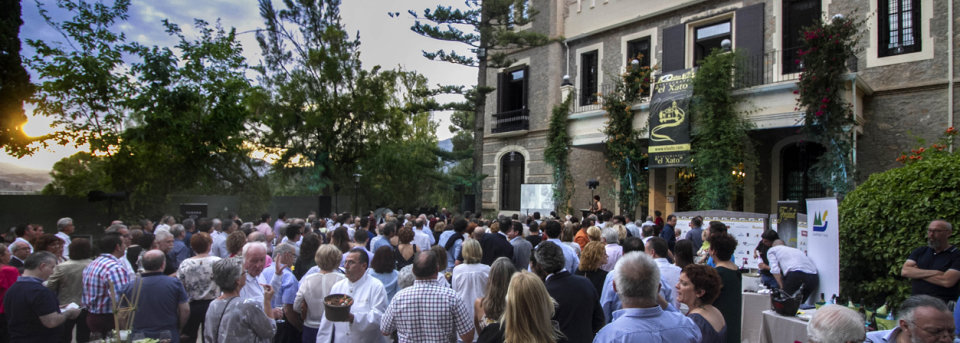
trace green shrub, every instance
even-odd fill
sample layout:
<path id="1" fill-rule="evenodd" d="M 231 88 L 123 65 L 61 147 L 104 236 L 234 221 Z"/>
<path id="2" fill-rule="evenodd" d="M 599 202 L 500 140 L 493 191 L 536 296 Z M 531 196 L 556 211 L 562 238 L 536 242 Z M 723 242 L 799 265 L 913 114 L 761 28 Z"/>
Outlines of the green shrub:
<path id="1" fill-rule="evenodd" d="M 932 219 L 942 218 L 957 226 L 960 218 L 960 157 L 956 154 L 943 154 L 929 157 L 902 167 L 875 174 L 845 197 L 839 207 L 840 225 L 840 278 L 842 294 L 856 302 L 862 300 L 868 305 L 875 306 L 886 302 L 895 307 L 910 294 L 910 281 L 899 276 L 902 265 L 912 250 L 926 244 L 926 227 Z M 955 243 L 958 236 L 954 235 L 951 240 Z"/>

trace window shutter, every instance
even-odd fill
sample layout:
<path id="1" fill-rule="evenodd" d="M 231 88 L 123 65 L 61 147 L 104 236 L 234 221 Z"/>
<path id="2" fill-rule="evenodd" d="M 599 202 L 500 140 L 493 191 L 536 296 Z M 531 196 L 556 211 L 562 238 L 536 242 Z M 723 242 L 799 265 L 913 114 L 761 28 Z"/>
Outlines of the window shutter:
<path id="1" fill-rule="evenodd" d="M 735 49 L 740 52 L 749 59 L 754 57 L 763 55 L 764 51 L 764 3 L 760 3 L 738 9 L 735 14 L 735 37 L 736 41 L 734 45 Z"/>
<path id="2" fill-rule="evenodd" d="M 661 58 L 661 71 L 668 72 L 685 68 L 685 36 L 686 24 L 680 24 L 663 29 L 663 46 Z"/>
<path id="3" fill-rule="evenodd" d="M 496 113 L 502 113 L 505 105 L 505 78 L 508 72 L 501 72 L 497 74 L 497 87 L 496 91 L 497 95 L 497 108 Z"/>

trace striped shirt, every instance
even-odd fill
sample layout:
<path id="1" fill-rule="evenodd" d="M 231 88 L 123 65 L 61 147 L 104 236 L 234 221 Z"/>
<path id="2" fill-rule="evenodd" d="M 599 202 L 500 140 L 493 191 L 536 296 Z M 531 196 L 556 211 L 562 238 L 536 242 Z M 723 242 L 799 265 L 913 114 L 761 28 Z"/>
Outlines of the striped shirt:
<path id="1" fill-rule="evenodd" d="M 82 275 L 83 291 L 81 301 L 83 307 L 87 308 L 90 313 L 99 314 L 107 314 L 112 313 L 111 303 L 109 290 L 110 282 L 113 282 L 116 294 L 121 294 L 123 288 L 129 281 L 131 276 L 120 259 L 110 254 L 102 254 L 83 269 Z"/>
<path id="2" fill-rule="evenodd" d="M 400 343 L 413 342 L 456 342 L 457 336 L 462 335 L 473 329 L 473 324 L 465 305 L 456 293 L 450 287 L 442 287 L 438 282 L 430 281 L 416 280 L 413 286 L 404 289 L 396 294 L 382 318 L 379 329 L 383 333 L 391 333 L 397 331 Z"/>

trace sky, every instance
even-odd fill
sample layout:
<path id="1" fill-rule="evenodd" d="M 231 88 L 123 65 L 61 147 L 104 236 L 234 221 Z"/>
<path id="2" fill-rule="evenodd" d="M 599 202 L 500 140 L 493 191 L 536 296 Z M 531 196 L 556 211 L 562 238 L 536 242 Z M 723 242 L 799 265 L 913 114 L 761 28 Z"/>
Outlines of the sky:
<path id="1" fill-rule="evenodd" d="M 377 65 L 390 69 L 398 67 L 419 72 L 427 77 L 431 85 L 444 84 L 473 85 L 476 81 L 476 70 L 472 68 L 428 60 L 422 56 L 422 50 L 448 49 L 453 48 L 465 53 L 462 44 L 442 42 L 417 35 L 409 29 L 415 20 L 406 10 L 411 9 L 421 12 L 426 8 L 434 8 L 438 4 L 460 6 L 462 1 L 438 0 L 342 0 L 341 10 L 342 22 L 353 37 L 359 32 L 361 61 L 365 70 Z M 156 1 L 132 0 L 128 20 L 117 27 L 126 34 L 127 41 L 136 41 L 146 45 L 173 46 L 176 42 L 162 30 L 161 19 L 167 19 L 181 27 L 187 37 L 196 37 L 193 27 L 194 17 L 213 23 L 219 18 L 222 26 L 236 28 L 249 65 L 257 65 L 261 57 L 253 30 L 263 26 L 256 0 L 166 0 Z M 23 42 L 21 54 L 25 59 L 34 54 L 33 50 L 25 43 L 25 39 L 40 39 L 48 41 L 62 41 L 62 36 L 45 22 L 40 15 L 35 0 L 21 0 L 23 24 L 20 37 Z M 81 150 L 71 146 L 54 146 L 19 160 L 0 151 L 0 161 L 28 168 L 48 170 L 59 160 Z M 39 135 L 50 131 L 51 118 L 32 116 L 31 108 L 26 108 L 29 119 L 23 130 L 30 135 Z M 434 113 L 434 119 L 439 122 L 437 133 L 438 140 L 449 138 L 450 112 Z M 39 0 L 55 19 L 68 19 L 69 15 L 56 9 L 55 0 Z M 282 8 L 282 1 L 274 0 L 275 7 Z M 399 12 L 401 16 L 392 18 L 386 14 Z M 36 75 L 31 72 L 31 82 L 38 82 Z"/>

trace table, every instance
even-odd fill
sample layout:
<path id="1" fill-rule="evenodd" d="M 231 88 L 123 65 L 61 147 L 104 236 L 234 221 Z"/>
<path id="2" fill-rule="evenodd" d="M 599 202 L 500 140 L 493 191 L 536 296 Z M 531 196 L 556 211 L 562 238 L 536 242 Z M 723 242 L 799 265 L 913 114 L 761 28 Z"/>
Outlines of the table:
<path id="1" fill-rule="evenodd" d="M 759 294 L 755 292 L 742 292 L 742 308 L 741 341 L 748 343 L 760 343 L 762 316 L 763 311 L 771 309 L 770 294 Z"/>
<path id="2" fill-rule="evenodd" d="M 762 311 L 761 333 L 760 340 L 761 343 L 783 343 L 808 342 L 806 327 L 808 322 L 796 317 L 788 317 L 782 316 L 771 310 Z M 812 317 L 816 310 L 805 310 L 804 312 Z"/>

